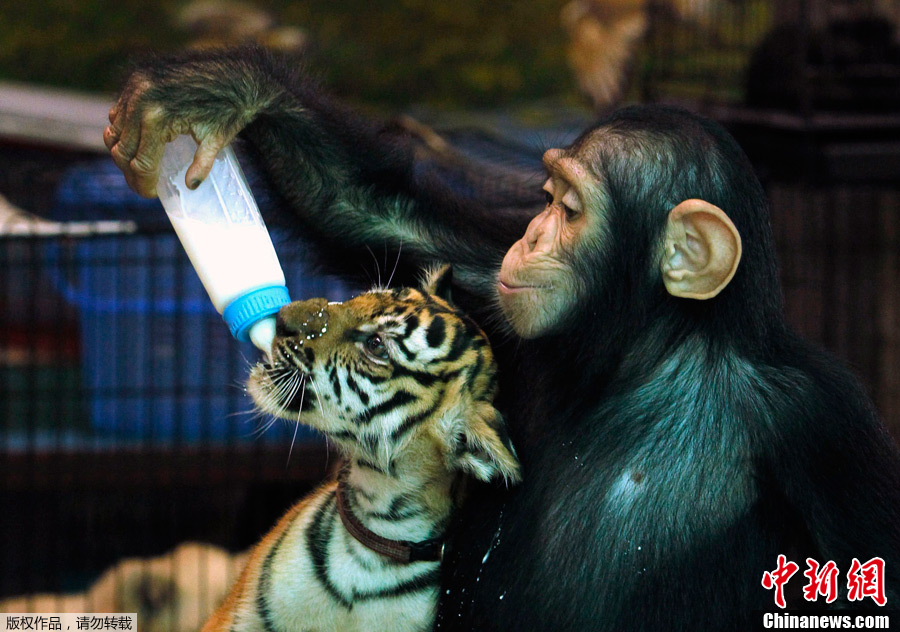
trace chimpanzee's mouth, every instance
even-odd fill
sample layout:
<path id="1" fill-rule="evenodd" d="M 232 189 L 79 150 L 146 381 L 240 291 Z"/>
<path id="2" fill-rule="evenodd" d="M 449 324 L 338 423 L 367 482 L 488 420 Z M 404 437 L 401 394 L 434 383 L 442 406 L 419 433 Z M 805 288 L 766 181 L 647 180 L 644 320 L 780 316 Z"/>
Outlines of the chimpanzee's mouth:
<path id="1" fill-rule="evenodd" d="M 552 287 L 547 285 L 517 285 L 512 282 L 505 282 L 501 280 L 498 283 L 498 288 L 501 294 L 509 294 L 526 291 L 534 291 L 539 290 L 552 289 Z"/>

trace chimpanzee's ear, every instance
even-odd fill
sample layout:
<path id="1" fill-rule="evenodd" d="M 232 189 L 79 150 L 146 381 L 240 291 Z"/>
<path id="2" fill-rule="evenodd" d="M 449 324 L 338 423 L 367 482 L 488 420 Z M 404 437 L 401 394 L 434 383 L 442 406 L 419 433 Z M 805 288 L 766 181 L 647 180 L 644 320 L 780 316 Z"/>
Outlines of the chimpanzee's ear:
<path id="1" fill-rule="evenodd" d="M 741 238 L 734 224 L 723 210 L 713 204 L 697 199 L 691 199 L 682 202 L 670 211 L 665 232 L 665 250 L 662 257 L 661 270 L 664 284 L 670 294 L 677 297 L 703 300 L 715 297 L 726 287 L 733 277 L 740 261 L 742 250 Z"/>
<path id="2" fill-rule="evenodd" d="M 448 302 L 452 302 L 451 291 L 451 286 L 453 277 L 451 264 L 444 264 L 427 270 L 422 283 L 422 290 L 430 294 L 436 295 Z"/>

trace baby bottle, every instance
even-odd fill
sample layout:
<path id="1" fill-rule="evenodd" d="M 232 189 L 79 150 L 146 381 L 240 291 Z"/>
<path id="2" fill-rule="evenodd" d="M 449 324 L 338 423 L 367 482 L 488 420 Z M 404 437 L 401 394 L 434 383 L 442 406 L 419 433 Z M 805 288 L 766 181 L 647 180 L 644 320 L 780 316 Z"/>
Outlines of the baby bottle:
<path id="1" fill-rule="evenodd" d="M 234 337 L 242 341 L 252 341 L 256 347 L 268 354 L 275 335 L 275 314 L 279 308 L 290 301 L 284 275 L 267 230 L 238 163 L 230 146 L 219 153 L 208 177 L 194 190 L 187 189 L 185 175 L 198 146 L 190 136 L 180 136 L 166 146 L 162 161 L 157 189 L 160 199 L 175 230 L 215 308 L 223 317 Z"/>

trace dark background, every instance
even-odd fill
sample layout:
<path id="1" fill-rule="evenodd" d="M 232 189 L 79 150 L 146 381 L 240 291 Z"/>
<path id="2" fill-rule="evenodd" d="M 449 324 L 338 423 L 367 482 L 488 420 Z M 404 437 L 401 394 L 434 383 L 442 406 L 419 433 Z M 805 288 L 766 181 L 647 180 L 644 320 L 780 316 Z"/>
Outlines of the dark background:
<path id="1" fill-rule="evenodd" d="M 132 219 L 140 224 L 137 234 L 39 237 L 9 234 L 0 220 L 0 596 L 84 589 L 105 567 L 128 555 L 156 555 L 192 538 L 239 552 L 252 544 L 337 461 L 322 442 L 304 433 L 288 461 L 291 430 L 276 427 L 256 437 L 261 422 L 249 418 L 240 383 L 255 352 L 231 342 L 215 314 L 196 307 L 206 301 L 157 204 L 132 196 L 103 153 L 76 144 L 0 134 L 0 195 L 27 213 L 58 220 Z M 788 318 L 799 332 L 829 348 L 860 376 L 895 437 L 900 437 L 900 62 L 897 52 L 900 6 L 896 1 L 634 0 L 648 29 L 634 51 L 620 102 L 673 102 L 718 119 L 730 129 L 749 153 L 770 195 Z M 257 2 L 273 19 L 270 29 L 289 27 L 307 38 L 297 58 L 330 89 L 376 115 L 409 113 L 459 148 L 468 158 L 518 169 L 538 168 L 542 149 L 565 142 L 597 114 L 580 93 L 566 56 L 569 37 L 559 21 L 564 2 L 547 0 L 478 2 L 319 0 L 308 2 Z M 84 91 L 110 102 L 131 56 L 195 44 L 199 35 L 179 23 L 185 2 L 135 0 L 25 3 L 0 0 L 0 80 Z M 279 251 L 292 276 L 306 284 L 294 296 L 352 292 L 304 265 L 301 247 L 286 244 Z M 391 264 L 373 255 L 372 276 Z M 101 315 L 88 299 L 107 300 Z"/>

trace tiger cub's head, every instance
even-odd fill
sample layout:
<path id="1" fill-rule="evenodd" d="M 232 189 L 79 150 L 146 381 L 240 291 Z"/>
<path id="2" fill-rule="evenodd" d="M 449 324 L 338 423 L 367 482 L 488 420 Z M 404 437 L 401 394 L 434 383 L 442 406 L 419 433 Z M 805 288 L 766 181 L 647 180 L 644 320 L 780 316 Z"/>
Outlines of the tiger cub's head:
<path id="1" fill-rule="evenodd" d="M 390 471 L 399 463 L 436 464 L 446 469 L 466 471 L 485 481 L 499 476 L 510 482 L 520 481 L 520 467 L 507 434 L 503 419 L 492 403 L 497 390 L 496 367 L 487 338 L 474 322 L 449 302 L 450 266 L 444 266 L 428 274 L 421 289 L 373 290 L 343 303 L 329 303 L 322 298 L 288 304 L 280 310 L 270 364 L 258 364 L 251 372 L 247 388 L 259 409 L 281 418 L 304 423 L 324 433 L 349 454 Z"/>

